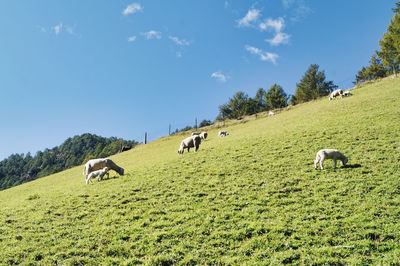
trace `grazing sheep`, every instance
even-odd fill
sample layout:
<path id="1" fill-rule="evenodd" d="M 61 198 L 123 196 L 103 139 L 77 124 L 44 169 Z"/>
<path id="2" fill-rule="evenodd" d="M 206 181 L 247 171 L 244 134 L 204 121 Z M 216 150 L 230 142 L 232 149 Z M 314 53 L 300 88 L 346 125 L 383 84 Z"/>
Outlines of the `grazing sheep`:
<path id="1" fill-rule="evenodd" d="M 349 96 L 354 95 L 349 91 L 344 91 L 343 94 L 343 96 Z"/>
<path id="2" fill-rule="evenodd" d="M 272 111 L 271 110 L 268 114 L 268 116 L 272 116 L 276 114 Z"/>
<path id="3" fill-rule="evenodd" d="M 191 136 L 199 135 L 201 134 L 197 132 L 193 132 L 192 131 Z"/>
<path id="4" fill-rule="evenodd" d="M 323 163 L 325 159 L 333 159 L 334 163 L 334 169 L 336 169 L 336 162 L 337 160 L 341 160 L 342 161 L 342 165 L 345 166 L 348 161 L 347 157 L 342 154 L 342 153 L 335 149 L 323 149 L 319 151 L 318 150 L 314 164 L 314 168 L 317 169 L 317 164 L 319 161 L 321 169 L 322 170 L 324 170 Z"/>
<path id="5" fill-rule="evenodd" d="M 122 146 L 120 150 L 120 152 L 128 151 L 128 150 L 132 149 L 132 146 L 130 145 L 125 145 L 127 146 Z"/>
<path id="6" fill-rule="evenodd" d="M 329 101 L 330 101 L 337 97 L 338 96 L 340 96 L 341 99 L 343 95 L 343 90 L 339 89 L 338 89 L 332 92 L 331 93 L 329 97 Z"/>
<path id="7" fill-rule="evenodd" d="M 200 144 L 201 144 L 201 137 L 197 135 L 193 135 L 195 136 L 191 136 L 187 138 L 186 138 L 181 142 L 180 147 L 178 151 L 179 154 L 183 154 L 185 149 L 187 148 L 188 153 L 190 149 L 191 148 L 195 147 L 195 151 L 196 153 L 198 149 Z"/>
<path id="8" fill-rule="evenodd" d="M 124 169 L 115 164 L 111 159 L 105 158 L 101 158 L 99 159 L 92 159 L 87 162 L 84 167 L 83 174 L 84 175 L 88 176 L 91 172 L 102 169 L 105 167 L 107 167 L 112 170 L 116 171 L 119 175 L 124 175 Z"/>
<path id="9" fill-rule="evenodd" d="M 198 135 L 202 138 L 201 139 L 205 141 L 206 137 L 207 139 L 208 133 L 206 132 L 202 132 Z"/>
<path id="10" fill-rule="evenodd" d="M 218 133 L 218 137 L 224 137 L 230 134 L 226 131 L 219 131 Z"/>
<path id="11" fill-rule="evenodd" d="M 106 176 L 109 177 L 109 172 L 110 168 L 106 167 L 103 168 L 103 169 L 91 172 L 86 178 L 86 185 L 88 185 L 89 181 L 91 181 L 92 178 L 97 176 L 98 178 L 98 182 L 101 181 L 104 176 L 104 175 L 108 175 Z"/>

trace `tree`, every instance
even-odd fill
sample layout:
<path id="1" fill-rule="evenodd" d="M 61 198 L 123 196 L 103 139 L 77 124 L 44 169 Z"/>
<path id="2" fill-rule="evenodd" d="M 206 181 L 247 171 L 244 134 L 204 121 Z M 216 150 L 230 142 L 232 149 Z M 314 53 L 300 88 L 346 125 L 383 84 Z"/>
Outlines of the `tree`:
<path id="1" fill-rule="evenodd" d="M 209 120 L 204 120 L 200 122 L 199 127 L 199 128 L 211 125 L 213 123 Z"/>
<path id="2" fill-rule="evenodd" d="M 285 107 L 287 106 L 287 96 L 282 87 L 276 84 L 273 84 L 265 95 L 265 100 L 268 106 L 269 106 L 273 109 L 275 109 Z"/>
<path id="3" fill-rule="evenodd" d="M 394 16 L 389 25 L 387 29 L 387 33 L 383 33 L 383 38 L 379 42 L 380 48 L 380 52 L 378 52 L 378 56 L 382 59 L 384 66 L 389 66 L 393 74 L 397 74 L 399 68 L 400 60 L 400 15 L 399 10 Z M 397 6 L 396 11 L 400 7 L 400 3 L 396 3 Z"/>
<path id="4" fill-rule="evenodd" d="M 400 12 L 400 1 L 399 1 L 395 3 L 396 7 L 391 9 L 393 10 L 392 11 L 397 14 L 398 13 Z"/>
<path id="5" fill-rule="evenodd" d="M 381 78 L 387 76 L 387 71 L 385 67 L 383 66 L 382 61 L 377 55 L 372 55 L 374 56 L 371 56 L 370 64 L 368 67 L 364 67 L 357 73 L 356 78 L 355 84 L 359 84 L 366 81 Z"/>
<path id="6" fill-rule="evenodd" d="M 266 93 L 264 89 L 263 88 L 259 88 L 257 92 L 254 100 L 255 100 L 257 107 L 257 112 L 262 112 L 267 110 L 270 109 L 266 101 L 265 96 Z"/>
<path id="7" fill-rule="evenodd" d="M 294 99 L 296 104 L 299 103 L 305 102 L 322 97 L 327 95 L 338 87 L 331 81 L 325 81 L 326 77 L 324 71 L 319 71 L 319 66 L 316 64 L 311 64 L 300 81 L 300 82 L 296 84 L 296 90 Z"/>

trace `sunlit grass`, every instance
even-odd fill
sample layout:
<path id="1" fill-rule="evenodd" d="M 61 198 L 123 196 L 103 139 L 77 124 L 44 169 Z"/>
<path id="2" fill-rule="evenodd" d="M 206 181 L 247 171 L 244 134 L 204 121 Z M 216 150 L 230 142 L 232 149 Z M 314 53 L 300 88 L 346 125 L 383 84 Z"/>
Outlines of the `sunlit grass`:
<path id="1" fill-rule="evenodd" d="M 225 129 L 231 134 L 225 138 L 217 138 L 217 128 L 209 129 L 209 139 L 201 144 L 199 151 L 178 155 L 177 150 L 184 135 L 166 137 L 112 157 L 115 162 L 126 169 L 126 175 L 121 177 L 111 173 L 111 178 L 86 186 L 81 166 L 0 192 L 0 263 L 5 264 L 33 263 L 42 264 L 205 264 L 279 264 L 286 263 L 309 264 L 343 264 L 400 263 L 400 173 L 400 80 L 393 79 L 373 83 L 353 91 L 354 96 L 330 102 L 324 99 L 285 110 L 272 117 L 265 117 L 246 122 L 231 123 Z M 325 161 L 325 171 L 315 171 L 312 165 L 317 151 L 323 148 L 336 148 L 349 157 L 349 167 L 333 170 L 333 161 Z"/>

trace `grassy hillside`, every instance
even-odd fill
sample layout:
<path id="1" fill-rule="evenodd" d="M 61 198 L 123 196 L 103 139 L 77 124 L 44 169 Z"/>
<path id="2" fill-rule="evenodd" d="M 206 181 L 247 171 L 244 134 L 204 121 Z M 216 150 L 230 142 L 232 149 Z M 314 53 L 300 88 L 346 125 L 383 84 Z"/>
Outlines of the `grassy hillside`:
<path id="1" fill-rule="evenodd" d="M 277 264 L 286 263 L 309 264 L 335 264 L 400 263 L 400 79 L 387 79 L 353 90 L 354 96 L 329 102 L 327 98 L 292 108 L 276 115 L 225 127 L 231 134 L 222 140 L 216 137 L 218 129 L 209 130 L 209 140 L 201 144 L 199 153 L 190 152 L 178 157 L 177 150 L 183 135 L 167 137 L 112 157 L 114 161 L 126 169 L 126 175 L 119 178 L 112 178 L 86 186 L 81 166 L 0 192 L 0 263 L 75 264 L 210 264 Z M 334 170 L 332 161 L 326 161 L 324 171 L 315 171 L 312 165 L 317 151 L 322 148 L 337 148 L 349 157 L 349 167 Z"/>

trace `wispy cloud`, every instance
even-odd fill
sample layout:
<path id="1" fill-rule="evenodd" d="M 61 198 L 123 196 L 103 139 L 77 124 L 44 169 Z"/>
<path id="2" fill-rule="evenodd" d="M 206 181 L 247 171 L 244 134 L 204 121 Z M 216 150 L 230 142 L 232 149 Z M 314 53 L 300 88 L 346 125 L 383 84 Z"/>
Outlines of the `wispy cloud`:
<path id="1" fill-rule="evenodd" d="M 265 61 L 269 61 L 273 63 L 274 64 L 276 64 L 276 61 L 279 56 L 277 54 L 263 51 L 263 50 L 252 46 L 246 45 L 245 47 L 247 51 L 251 53 L 259 56 L 260 60 Z"/>
<path id="2" fill-rule="evenodd" d="M 285 25 L 284 19 L 280 17 L 276 19 L 275 20 L 270 18 L 267 19 L 263 22 L 259 24 L 260 31 L 261 30 L 273 30 L 276 32 L 281 32 Z"/>
<path id="3" fill-rule="evenodd" d="M 126 15 L 133 14 L 138 12 L 142 12 L 144 8 L 138 3 L 133 3 L 129 5 L 123 10 L 122 14 L 126 16 Z"/>
<path id="4" fill-rule="evenodd" d="M 275 34 L 274 38 L 270 39 L 266 39 L 266 41 L 270 43 L 270 45 L 275 46 L 277 46 L 281 44 L 285 44 L 289 42 L 290 36 L 290 35 L 285 33 L 279 32 Z"/>
<path id="5" fill-rule="evenodd" d="M 63 25 L 60 21 L 60 23 L 53 27 L 52 28 L 52 29 L 56 35 L 59 35 L 61 33 L 63 26 Z"/>
<path id="6" fill-rule="evenodd" d="M 282 4 L 285 9 L 289 11 L 290 15 L 290 20 L 294 22 L 297 22 L 303 19 L 308 16 L 308 14 L 312 12 L 312 10 L 307 4 L 305 0 L 282 0 Z"/>
<path id="7" fill-rule="evenodd" d="M 190 44 L 190 42 L 184 39 L 179 39 L 178 37 L 170 36 L 169 35 L 169 39 L 173 41 L 176 45 L 183 47 L 184 46 L 189 46 Z"/>
<path id="8" fill-rule="evenodd" d="M 128 42 L 134 42 L 136 40 L 136 36 L 132 36 L 128 38 Z"/>
<path id="9" fill-rule="evenodd" d="M 285 9 L 287 9 L 291 7 L 295 1 L 296 0 L 282 0 L 282 3 Z"/>
<path id="10" fill-rule="evenodd" d="M 151 30 L 149 31 L 141 34 L 148 40 L 155 39 L 161 39 L 162 37 L 162 36 L 161 32 L 153 30 Z"/>
<path id="11" fill-rule="evenodd" d="M 221 71 L 218 71 L 213 73 L 212 72 L 211 77 L 216 79 L 216 80 L 220 82 L 225 83 L 230 77 L 222 73 Z"/>
<path id="12" fill-rule="evenodd" d="M 250 9 L 244 17 L 237 21 L 239 27 L 247 27 L 252 26 L 252 24 L 256 22 L 260 16 L 261 13 L 260 10 L 256 9 Z"/>
<path id="13" fill-rule="evenodd" d="M 74 33 L 74 28 L 71 26 L 66 25 L 65 28 L 65 30 L 68 34 L 73 35 L 74 35 L 75 31 Z"/>

